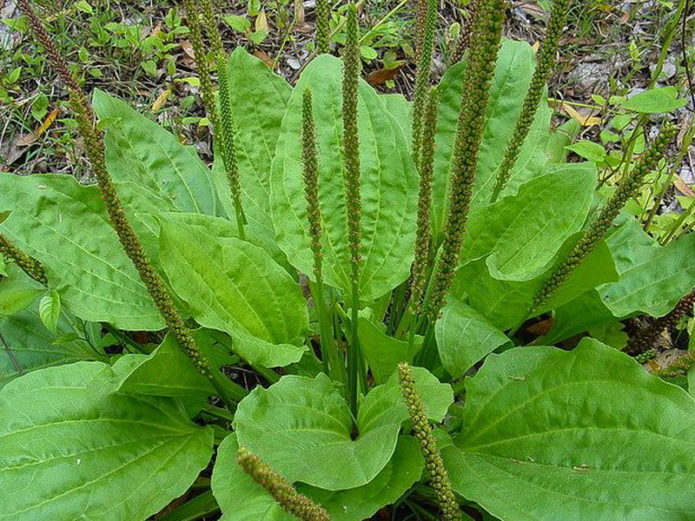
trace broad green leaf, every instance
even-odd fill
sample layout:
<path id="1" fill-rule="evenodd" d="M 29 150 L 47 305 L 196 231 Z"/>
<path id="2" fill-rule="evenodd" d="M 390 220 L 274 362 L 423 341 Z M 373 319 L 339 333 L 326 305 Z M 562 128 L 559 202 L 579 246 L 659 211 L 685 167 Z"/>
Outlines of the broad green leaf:
<path id="1" fill-rule="evenodd" d="M 362 431 L 371 429 L 375 426 L 388 423 L 400 423 L 410 418 L 402 398 L 402 391 L 397 373 L 393 373 L 386 383 L 373 388 L 362 401 L 359 405 L 357 423 Z M 412 371 L 418 393 L 422 399 L 426 416 L 436 422 L 441 422 L 444 418 L 449 407 L 453 401 L 453 393 L 450 385 L 441 383 L 438 379 L 425 369 L 420 367 L 413 367 Z"/>
<path id="2" fill-rule="evenodd" d="M 242 195 L 242 205 L 249 229 L 260 237 L 268 237 L 272 241 L 274 230 L 270 214 L 270 182 L 271 164 L 280 132 L 282 121 L 292 90 L 286 80 L 272 71 L 259 59 L 251 55 L 241 47 L 237 47 L 229 57 L 227 65 L 230 88 L 229 92 L 233 110 L 233 118 L 236 131 L 236 147 Z M 216 152 L 214 169 L 218 192 L 230 219 L 235 220 L 235 214 L 229 186 L 222 161 L 221 153 Z M 272 244 L 266 244 L 270 253 Z"/>
<path id="3" fill-rule="evenodd" d="M 0 174 L 0 190 L 12 208 L 12 214 L 2 225 L 2 231 L 22 249 L 43 264 L 52 289 L 59 293 L 63 305 L 75 315 L 85 320 L 95 322 L 108 322 L 121 329 L 134 330 L 156 330 L 164 327 L 164 323 L 132 263 L 125 254 L 110 224 L 97 187 L 79 185 L 73 177 L 65 175 L 34 175 L 22 177 L 9 174 Z"/>
<path id="4" fill-rule="evenodd" d="M 327 490 L 343 490 L 362 486 L 372 481 L 390 460 L 396 446 L 401 425 L 409 417 L 395 373 L 386 383 L 371 390 L 360 404 L 357 421 L 358 437 L 353 439 L 353 420 L 348 406 L 338 388 L 323 373 L 313 379 L 295 376 L 285 376 L 277 383 L 266 389 L 258 387 L 239 403 L 234 423 L 239 443 L 265 460 L 275 469 L 292 482 L 298 481 Z M 437 421 L 441 421 L 454 398 L 450 386 L 441 383 L 424 369 L 414 368 L 416 386 L 425 405 L 428 416 Z"/>
<path id="5" fill-rule="evenodd" d="M 351 288 L 350 259 L 348 248 L 342 141 L 342 64 L 336 57 L 321 55 L 312 61 L 304 71 L 290 99 L 278 141 L 271 182 L 271 207 L 279 245 L 293 265 L 303 273 L 312 274 L 313 270 L 301 160 L 302 97 L 305 89 L 311 89 L 313 96 L 319 154 L 319 196 L 323 222 L 324 281 L 345 291 Z M 360 300 L 369 301 L 382 296 L 408 277 L 413 255 L 418 178 L 402 130 L 372 87 L 361 81 L 359 89 L 358 117 L 361 169 L 361 241 Z"/>
<path id="6" fill-rule="evenodd" d="M 59 294 L 56 291 L 52 290 L 39 301 L 39 317 L 46 328 L 53 332 L 56 331 L 58 320 L 60 316 L 61 306 Z"/>
<path id="7" fill-rule="evenodd" d="M 603 146 L 588 140 L 582 140 L 564 148 L 575 153 L 583 158 L 596 163 L 601 163 L 605 161 L 607 154 L 607 152 Z"/>
<path id="8" fill-rule="evenodd" d="M 88 519 L 94 521 L 135 520 L 148 518 L 185 492 L 208 462 L 212 454 L 213 432 L 209 427 L 203 428 L 191 422 L 179 402 L 170 399 L 94 392 L 92 380 L 109 367 L 99 362 L 80 362 L 33 372 L 8 384 L 0 393 L 0 447 L 0 486 L 3 491 L 3 500 L 0 504 L 0 517 L 5 521 L 21 521 L 51 519 Z"/>
<path id="9" fill-rule="evenodd" d="M 442 315 L 435 325 L 435 331 L 439 355 L 444 367 L 452 377 L 458 378 L 464 375 L 471 367 L 497 348 L 510 342 L 507 337 L 481 314 L 455 297 L 451 296 L 443 310 Z"/>
<path id="10" fill-rule="evenodd" d="M 162 209 L 166 209 L 215 215 L 223 215 L 215 190 L 211 172 L 200 159 L 192 146 L 183 146 L 175 136 L 150 119 L 137 112 L 126 103 L 97 89 L 93 95 L 94 108 L 105 129 L 105 139 L 107 167 L 126 206 L 135 206 L 129 203 L 130 197 L 144 197 L 148 200 L 159 200 Z M 148 208 L 132 208 L 136 211 L 148 211 Z"/>
<path id="11" fill-rule="evenodd" d="M 659 113 L 670 112 L 680 108 L 687 104 L 687 100 L 683 98 L 678 98 L 678 91 L 676 87 L 670 86 L 668 87 L 654 88 L 642 92 L 630 98 L 621 104 L 621 108 L 632 110 L 642 113 Z"/>
<path id="12" fill-rule="evenodd" d="M 490 199 L 495 182 L 496 172 L 504 156 L 507 144 L 510 139 L 532 76 L 534 67 L 534 54 L 530 45 L 520 41 L 504 40 L 500 50 L 495 74 L 491 87 L 482 144 L 479 153 L 477 174 L 473 196 L 473 208 L 486 205 Z M 448 70 L 440 82 L 440 104 L 438 114 L 433 192 L 432 221 L 436 239 L 440 237 L 446 215 L 452 154 L 462 96 L 465 63 L 459 63 Z M 537 113 L 529 135 L 523 146 L 518 160 L 512 172 L 512 176 L 503 194 L 513 193 L 520 183 L 538 174 L 547 160 L 545 149 L 548 138 L 551 111 L 548 107 L 544 97 Z"/>
<path id="13" fill-rule="evenodd" d="M 391 460 L 373 480 L 364 486 L 342 491 L 328 491 L 302 484 L 297 485 L 299 492 L 306 495 L 325 508 L 329 513 L 333 521 L 360 521 L 371 517 L 381 507 L 393 503 L 420 477 L 424 463 L 415 439 L 410 437 L 401 437 Z M 283 511 L 266 490 L 257 484 L 238 466 L 235 456 L 238 449 L 238 444 L 235 433 L 227 436 L 218 449 L 218 454 L 212 477 L 212 488 L 223 514 L 221 521 L 255 521 L 259 519 L 266 521 L 296 521 L 296 518 Z"/>
<path id="14" fill-rule="evenodd" d="M 578 239 L 579 234 L 575 234 L 565 242 L 549 268 L 539 276 L 529 281 L 504 281 L 493 278 L 483 260 L 476 261 L 461 268 L 457 273 L 452 292 L 454 296 L 467 300 L 469 304 L 498 328 L 504 330 L 516 325 L 525 318 L 535 295 L 556 266 L 565 259 L 572 247 Z M 572 273 L 568 279 L 537 313 L 559 307 L 604 283 L 617 280 L 617 275 L 610 251 L 603 240 L 583 261 Z"/>
<path id="15" fill-rule="evenodd" d="M 596 185 L 595 168 L 590 164 L 569 164 L 551 168 L 549 173 L 535 178 L 522 185 L 517 193 L 500 199 L 494 204 L 482 208 L 472 215 L 463 241 L 461 264 L 489 255 L 486 260 L 492 277 L 502 280 L 530 280 L 545 271 L 555 255 L 567 238 L 581 229 L 590 206 Z"/>
<path id="16" fill-rule="evenodd" d="M 603 343 L 608 346 L 621 350 L 627 346 L 629 341 L 629 336 L 625 328 L 625 324 L 619 321 L 613 321 L 604 324 L 600 324 L 588 331 L 589 336 Z"/>
<path id="17" fill-rule="evenodd" d="M 171 223 L 161 220 L 160 261 L 175 293 L 186 302 L 193 317 L 202 326 L 228 333 L 234 340 L 234 351 L 250 363 L 268 367 L 283 366 L 299 360 L 306 348 L 303 344 L 305 334 L 308 329 L 308 314 L 306 302 L 297 283 L 261 249 L 240 239 L 210 235 L 199 229 L 180 223 Z"/>
<path id="18" fill-rule="evenodd" d="M 160 212 L 158 213 L 143 213 L 137 214 L 138 221 L 148 229 L 146 240 L 146 249 L 155 251 L 158 263 L 159 236 L 160 232 L 159 220 L 163 220 L 170 223 L 186 225 L 197 231 L 219 238 L 239 238 L 239 231 L 236 224 L 228 219 L 196 213 L 174 212 Z M 258 229 L 252 230 L 247 227 L 245 231 L 245 240 L 258 247 L 265 249 L 272 258 L 290 273 L 296 275 L 296 270 L 289 265 L 285 256 L 274 244 L 272 236 L 264 235 L 258 235 Z"/>
<path id="19" fill-rule="evenodd" d="M 215 394 L 215 389 L 208 378 L 203 377 L 196 369 L 189 359 L 182 351 L 171 334 L 168 334 L 162 343 L 150 355 L 138 354 L 127 354 L 118 359 L 111 369 L 116 376 L 115 390 L 140 394 L 175 397 L 208 396 Z M 204 330 L 197 330 L 192 333 L 200 349 L 216 369 L 223 365 L 232 363 L 233 359 L 228 351 Z"/>
<path id="20" fill-rule="evenodd" d="M 401 128 L 408 146 L 412 143 L 412 130 L 411 126 L 412 120 L 412 104 L 401 94 L 381 94 L 380 98 L 385 106 L 387 111 L 390 113 Z"/>
<path id="21" fill-rule="evenodd" d="M 412 362 L 415 355 L 421 347 L 424 338 L 417 336 L 411 348 L 408 341 L 399 340 L 387 335 L 381 322 L 375 323 L 371 310 L 361 310 L 358 322 L 358 334 L 361 352 L 364 354 L 376 383 L 384 383 L 396 369 L 399 362 Z"/>
<path id="22" fill-rule="evenodd" d="M 223 19 L 230 27 L 238 32 L 244 33 L 251 28 L 251 21 L 244 16 L 234 15 L 223 16 Z"/>
<path id="23" fill-rule="evenodd" d="M 413 437 L 400 436 L 396 448 L 390 461 L 369 483 L 361 487 L 342 491 L 328 491 L 304 485 L 299 485 L 299 491 L 311 497 L 327 509 L 333 521 L 360 521 L 371 518 L 380 508 L 394 503 L 421 477 L 424 463 L 417 441 Z"/>
<path id="24" fill-rule="evenodd" d="M 46 293 L 43 285 L 27 276 L 19 267 L 11 264 L 7 266 L 7 276 L 0 278 L 0 317 L 6 316 L 10 316 L 25 309 L 31 305 L 41 294 Z"/>
<path id="25" fill-rule="evenodd" d="M 44 327 L 35 308 L 31 308 L 7 317 L 0 317 L 0 388 L 15 378 L 36 370 L 55 365 L 66 364 L 83 360 L 98 360 L 106 357 L 83 340 L 79 339 L 74 339 L 59 341 L 59 336 Z M 68 335 L 71 331 L 66 322 L 58 321 L 58 334 Z"/>
<path id="26" fill-rule="evenodd" d="M 613 249 L 620 252 L 624 260 L 619 281 L 601 286 L 599 290 L 604 303 L 616 317 L 626 317 L 636 312 L 640 312 L 654 316 L 662 316 L 669 312 L 683 296 L 695 288 L 695 263 L 691 262 L 695 248 L 695 234 L 688 234 L 664 246 L 646 246 L 635 244 L 613 242 Z"/>
<path id="27" fill-rule="evenodd" d="M 585 521 L 645 521 L 649 520 L 684 521 L 695 517 L 695 500 L 689 490 L 695 475 L 695 403 L 683 390 L 648 374 L 631 358 L 592 339 L 584 339 L 575 350 L 569 352 L 547 347 L 522 347 L 489 357 L 480 372 L 468 382 L 464 420 L 465 429 L 457 439 L 458 449 L 450 447 L 443 450 L 455 490 L 504 521 Z"/>

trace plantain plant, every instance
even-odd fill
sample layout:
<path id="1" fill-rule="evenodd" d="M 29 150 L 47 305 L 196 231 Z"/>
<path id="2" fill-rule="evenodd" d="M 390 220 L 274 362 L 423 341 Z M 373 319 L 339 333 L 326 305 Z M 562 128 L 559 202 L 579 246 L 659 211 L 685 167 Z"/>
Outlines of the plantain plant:
<path id="1" fill-rule="evenodd" d="M 689 311 L 695 279 L 695 234 L 686 234 L 662 247 L 624 208 L 662 161 L 676 130 L 668 123 L 612 190 L 600 186 L 594 162 L 567 163 L 551 126 L 545 87 L 564 23 L 567 0 L 555 0 L 538 73 L 531 45 L 501 37 L 507 6 L 503 0 L 476 1 L 463 56 L 432 86 L 430 70 L 437 2 L 419 0 L 417 109 L 402 95 L 380 94 L 360 78 L 358 8 L 350 5 L 342 59 L 331 55 L 327 39 L 330 6 L 320 1 L 319 52 L 293 86 L 241 47 L 225 54 L 212 1 L 184 2 L 201 73 L 202 98 L 214 128 L 215 160 L 211 168 L 169 132 L 108 93 L 95 89 L 89 103 L 27 0 L 18 0 L 32 30 L 67 87 L 96 184 L 85 186 L 69 175 L 0 175 L 0 252 L 5 260 L 0 286 L 0 520 L 194 520 L 312 520 L 427 519 L 686 521 L 695 517 L 691 483 L 695 476 L 695 402 L 684 389 L 648 373 L 620 348 L 622 319 L 646 313 L 664 327 Z M 216 96 L 206 38 L 221 82 Z"/>

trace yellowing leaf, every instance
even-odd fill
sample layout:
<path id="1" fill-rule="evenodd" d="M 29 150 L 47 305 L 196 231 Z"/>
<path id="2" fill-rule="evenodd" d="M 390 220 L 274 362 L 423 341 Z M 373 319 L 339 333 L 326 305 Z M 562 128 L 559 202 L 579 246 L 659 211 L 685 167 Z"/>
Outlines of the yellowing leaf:
<path id="1" fill-rule="evenodd" d="M 255 21 L 255 31 L 257 32 L 261 31 L 268 32 L 268 26 L 266 13 L 263 9 L 258 15 Z"/>
<path id="2" fill-rule="evenodd" d="M 59 109 L 55 108 L 49 113 L 43 122 L 38 128 L 35 132 L 35 134 L 37 137 L 41 135 L 48 129 L 59 114 Z"/>
<path id="3" fill-rule="evenodd" d="M 562 102 L 561 107 L 563 111 L 564 111 L 571 117 L 577 121 L 583 126 L 591 126 L 600 124 L 602 120 L 600 117 L 588 115 L 582 115 L 575 109 L 572 106 Z"/>
<path id="4" fill-rule="evenodd" d="M 153 104 L 151 110 L 152 112 L 156 112 L 162 108 L 165 104 L 168 98 L 172 92 L 170 88 L 167 88 L 159 95 Z"/>

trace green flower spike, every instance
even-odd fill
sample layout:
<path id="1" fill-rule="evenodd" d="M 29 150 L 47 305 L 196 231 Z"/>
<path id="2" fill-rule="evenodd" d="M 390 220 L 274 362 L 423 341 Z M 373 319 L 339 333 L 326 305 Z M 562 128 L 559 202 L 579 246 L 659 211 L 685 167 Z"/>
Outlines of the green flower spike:
<path id="1" fill-rule="evenodd" d="M 182 350 L 202 375 L 208 378 L 218 391 L 221 397 L 231 406 L 233 400 L 241 398 L 247 394 L 244 389 L 224 378 L 217 371 L 213 371 L 207 359 L 200 351 L 189 329 L 185 324 L 163 282 L 147 257 L 141 244 L 129 222 L 106 167 L 103 133 L 96 125 L 96 119 L 84 93 L 80 90 L 69 71 L 67 64 L 60 54 L 39 18 L 29 4 L 29 0 L 18 0 L 18 5 L 27 17 L 30 27 L 36 38 L 45 48 L 50 60 L 70 91 L 70 105 L 74 113 L 80 135 L 84 142 L 86 152 L 97 180 L 98 186 L 112 225 L 124 250 L 133 263 L 155 304 Z"/>
<path id="2" fill-rule="evenodd" d="M 641 185 L 646 175 L 655 169 L 665 150 L 676 134 L 676 127 L 668 123 L 663 126 L 660 134 L 632 171 L 622 178 L 619 182 L 616 190 L 574 247 L 565 261 L 558 266 L 550 277 L 536 295 L 527 316 L 533 316 L 536 312 L 555 292 L 567 279 L 574 270 L 604 237 L 618 215 L 629 199 L 633 197 Z"/>
<path id="3" fill-rule="evenodd" d="M 418 19 L 418 26 L 422 25 L 422 30 L 418 40 L 418 62 L 413 100 L 412 119 L 412 147 L 416 165 L 420 168 L 420 155 L 422 143 L 423 109 L 427 95 L 427 91 L 431 76 L 431 69 L 438 0 L 419 0 Z"/>
<path id="4" fill-rule="evenodd" d="M 442 514 L 442 520 L 447 521 L 458 521 L 462 520 L 462 514 L 452 488 L 451 483 L 440 452 L 433 434 L 433 429 L 425 413 L 423 404 L 416 390 L 411 368 L 408 363 L 402 362 L 398 365 L 399 378 L 403 397 L 411 419 L 414 434 L 418 441 L 425 460 L 426 468 L 431 484 L 434 489 Z"/>
<path id="5" fill-rule="evenodd" d="M 326 315 L 324 305 L 324 288 L 322 276 L 322 217 L 319 202 L 319 170 L 315 123 L 313 116 L 312 92 L 307 89 L 303 94 L 302 158 L 303 164 L 304 191 L 307 204 L 307 217 L 314 261 L 314 275 L 316 283 L 312 288 L 315 308 L 319 319 L 320 337 L 320 347 L 323 362 L 328 365 L 330 375 L 340 381 L 345 381 L 344 368 L 344 361 L 339 352 L 335 350 L 330 320 Z"/>
<path id="6" fill-rule="evenodd" d="M 472 29 L 474 25 L 480 3 L 484 0 L 471 0 L 468 6 L 468 10 L 466 20 L 462 25 L 460 34 L 455 48 L 450 60 L 450 65 L 454 65 L 458 63 L 463 59 L 465 52 L 469 46 L 471 38 Z"/>
<path id="7" fill-rule="evenodd" d="M 211 0 L 201 0 L 199 3 L 204 27 L 210 41 L 212 51 L 216 61 L 220 86 L 219 93 L 220 110 L 219 117 L 215 116 L 216 125 L 215 130 L 219 145 L 235 211 L 238 230 L 241 239 L 245 238 L 244 226 L 246 222 L 241 199 L 240 177 L 236 149 L 236 132 L 234 126 L 232 104 L 230 96 L 231 88 L 227 60 L 221 35 L 217 22 L 217 18 L 213 4 Z"/>
<path id="8" fill-rule="evenodd" d="M 218 127 L 218 116 L 215 103 L 214 89 L 210 69 L 209 63 L 203 39 L 202 28 L 199 13 L 194 0 L 182 0 L 186 11 L 188 24 L 191 35 L 191 42 L 195 57 L 200 85 L 201 98 L 208 117 L 214 128 Z"/>
<path id="9" fill-rule="evenodd" d="M 320 54 L 325 54 L 330 53 L 330 24 L 331 12 L 329 0 L 316 0 L 315 6 L 316 28 L 316 42 L 317 52 Z"/>
<path id="10" fill-rule="evenodd" d="M 357 12 L 353 3 L 348 6 L 346 27 L 347 39 L 343 57 L 344 70 L 342 115 L 343 119 L 343 145 L 347 227 L 348 231 L 348 244 L 351 260 L 351 316 L 350 347 L 348 351 L 348 385 L 346 389 L 352 411 L 356 414 L 360 385 L 364 379 L 364 373 L 361 367 L 360 349 L 357 330 L 359 303 L 359 290 L 361 219 L 360 170 L 358 124 L 357 113 L 359 80 L 361 65 L 359 42 L 359 29 L 357 19 Z"/>
<path id="11" fill-rule="evenodd" d="M 267 490 L 284 510 L 304 521 L 330 521 L 330 517 L 325 509 L 313 502 L 310 498 L 297 492 L 287 480 L 275 472 L 261 459 L 244 448 L 240 448 L 237 453 L 237 461 L 241 468 L 257 483 Z"/>
<path id="12" fill-rule="evenodd" d="M 359 50 L 357 17 L 356 8 L 352 4 L 348 10 L 346 29 L 347 35 L 347 43 L 344 54 L 343 103 L 343 140 L 345 167 L 345 181 L 347 204 L 347 215 L 349 239 L 349 247 L 353 265 L 358 266 L 360 261 L 361 209 L 359 141 L 357 119 L 358 91 L 359 77 L 361 66 Z"/>
<path id="13" fill-rule="evenodd" d="M 517 161 L 521 148 L 528 134 L 543 94 L 548 78 L 555 66 L 558 44 L 566 21 L 569 8 L 569 0 L 554 0 L 545 38 L 539 49 L 536 67 L 511 139 L 508 145 L 505 155 L 497 173 L 495 186 L 493 190 L 491 202 L 495 202 L 511 176 L 511 171 Z"/>
<path id="14" fill-rule="evenodd" d="M 469 210 L 475 178 L 478 155 L 484 127 L 484 121 L 489 98 L 489 91 L 495 68 L 505 19 L 505 0 L 490 0 L 481 3 L 476 20 L 468 56 L 468 65 L 465 75 L 462 101 L 453 153 L 451 177 L 451 193 L 441 254 L 436 270 L 432 289 L 425 303 L 425 311 L 432 322 L 436 320 L 446 301 L 446 296 L 451 286 L 458 261 Z"/>
<path id="15" fill-rule="evenodd" d="M 432 188 L 438 101 L 439 97 L 436 89 L 431 88 L 427 97 L 423 124 L 423 136 L 421 165 L 419 169 L 420 180 L 419 189 L 416 238 L 415 245 L 415 254 L 412 271 L 411 294 L 411 301 L 414 305 L 416 310 L 420 310 L 423 296 L 425 292 L 432 248 L 431 221 L 430 217 L 432 196 Z"/>
<path id="16" fill-rule="evenodd" d="M 310 90 L 305 90 L 303 94 L 303 118 L 302 141 L 303 174 L 307 207 L 307 215 L 309 223 L 309 233 L 311 237 L 311 247 L 314 258 L 314 274 L 317 280 L 321 280 L 322 272 L 322 255 L 321 238 L 322 234 L 321 215 L 319 204 L 318 177 L 318 160 L 315 125 L 313 115 L 312 95 Z"/>
<path id="17" fill-rule="evenodd" d="M 5 236 L 0 233 L 0 254 L 6 258 L 11 260 L 31 278 L 44 285 L 48 284 L 44 269 L 40 262 L 26 254 L 21 250 Z"/>

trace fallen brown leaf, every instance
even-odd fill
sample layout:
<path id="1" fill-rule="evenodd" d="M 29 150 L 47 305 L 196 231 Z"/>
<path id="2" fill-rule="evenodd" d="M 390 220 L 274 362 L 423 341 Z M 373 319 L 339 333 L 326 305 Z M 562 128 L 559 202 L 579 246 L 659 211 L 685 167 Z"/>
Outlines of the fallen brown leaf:
<path id="1" fill-rule="evenodd" d="M 366 78 L 368 83 L 373 86 L 383 85 L 386 81 L 394 79 L 398 74 L 403 67 L 399 66 L 391 69 L 382 68 L 372 72 Z"/>
<path id="2" fill-rule="evenodd" d="M 265 63 L 266 66 L 272 70 L 276 69 L 277 62 L 268 54 L 264 51 L 260 49 L 253 50 L 254 57 L 255 56 Z"/>
<path id="3" fill-rule="evenodd" d="M 186 56 L 190 57 L 191 59 L 195 60 L 195 55 L 192 44 L 190 40 L 184 40 L 180 42 L 180 46 L 184 52 Z"/>

